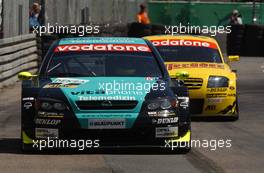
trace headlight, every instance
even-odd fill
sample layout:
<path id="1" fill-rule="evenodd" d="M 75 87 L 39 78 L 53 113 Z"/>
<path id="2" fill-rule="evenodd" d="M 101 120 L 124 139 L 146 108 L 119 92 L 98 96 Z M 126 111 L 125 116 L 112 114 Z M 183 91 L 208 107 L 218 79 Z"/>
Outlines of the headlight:
<path id="1" fill-rule="evenodd" d="M 61 111 L 66 109 L 64 108 L 66 108 L 64 104 L 60 103 L 54 103 L 53 106 L 55 109 Z"/>
<path id="2" fill-rule="evenodd" d="M 51 110 L 52 109 L 52 105 L 48 102 L 42 102 L 40 106 L 42 108 L 40 109 L 47 110 Z"/>
<path id="3" fill-rule="evenodd" d="M 160 105 L 161 109 L 168 109 L 172 107 L 171 102 L 169 100 L 166 100 L 162 101 Z"/>
<path id="4" fill-rule="evenodd" d="M 154 110 L 158 108 L 159 108 L 160 104 L 159 106 L 159 103 L 152 103 L 148 104 L 147 108 L 150 110 Z"/>
<path id="5" fill-rule="evenodd" d="M 228 87 L 229 85 L 229 79 L 223 76 L 210 76 L 208 80 L 208 83 L 207 88 L 213 88 Z"/>
<path id="6" fill-rule="evenodd" d="M 45 99 L 43 100 L 41 99 L 37 101 L 36 104 L 36 108 L 39 109 L 47 111 L 55 110 L 56 111 L 62 111 L 66 109 L 66 108 L 65 104 L 61 102 L 54 99 Z"/>
<path id="7" fill-rule="evenodd" d="M 165 99 L 156 100 L 151 103 L 148 104 L 147 107 L 149 110 L 154 110 L 159 109 L 159 108 L 164 110 L 177 107 L 178 105 L 178 101 L 175 99 L 169 99 L 165 98 Z"/>

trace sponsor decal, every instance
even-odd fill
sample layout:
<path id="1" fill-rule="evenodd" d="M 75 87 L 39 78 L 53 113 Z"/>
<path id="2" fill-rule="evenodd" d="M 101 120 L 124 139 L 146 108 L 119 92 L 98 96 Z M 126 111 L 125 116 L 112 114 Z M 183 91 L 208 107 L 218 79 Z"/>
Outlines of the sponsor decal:
<path id="1" fill-rule="evenodd" d="M 121 117 L 125 119 L 126 118 L 131 118 L 134 116 L 131 114 L 123 114 L 119 115 L 113 114 L 83 114 L 82 113 L 81 118 L 99 119 L 100 118 L 105 119 L 109 119 L 113 118 L 117 119 Z"/>
<path id="2" fill-rule="evenodd" d="M 227 88 L 208 88 L 207 91 L 210 92 L 226 92 L 227 90 Z"/>
<path id="3" fill-rule="evenodd" d="M 51 112 L 47 112 L 39 111 L 38 113 L 38 117 L 54 118 L 63 118 L 64 116 L 64 114 L 62 113 Z"/>
<path id="4" fill-rule="evenodd" d="M 170 118 L 160 118 L 156 120 L 154 118 L 153 123 L 160 124 L 166 124 L 177 123 L 178 121 L 178 117 L 174 117 Z"/>
<path id="5" fill-rule="evenodd" d="M 88 80 L 77 79 L 69 78 L 56 78 L 55 80 L 48 84 L 43 87 L 46 88 L 75 88 L 80 85 L 86 83 L 90 81 Z"/>
<path id="6" fill-rule="evenodd" d="M 223 98 L 208 98 L 207 101 L 209 104 L 217 104 L 223 102 Z"/>
<path id="7" fill-rule="evenodd" d="M 33 106 L 31 102 L 25 102 L 23 106 L 25 109 L 28 109 Z"/>
<path id="8" fill-rule="evenodd" d="M 54 83 L 69 84 L 73 83 L 78 84 L 83 84 L 89 82 L 89 80 L 78 79 L 70 78 L 57 78 L 52 82 Z"/>
<path id="9" fill-rule="evenodd" d="M 156 130 L 156 138 L 166 138 L 177 137 L 178 135 L 178 127 L 157 127 Z"/>
<path id="10" fill-rule="evenodd" d="M 126 120 L 124 119 L 88 119 L 88 129 L 122 129 L 126 128 Z"/>
<path id="11" fill-rule="evenodd" d="M 166 117 L 167 116 L 174 116 L 177 114 L 172 110 L 161 110 L 163 111 L 158 111 L 158 116 Z"/>
<path id="12" fill-rule="evenodd" d="M 103 90 L 93 90 L 95 91 L 91 90 L 83 90 L 79 91 L 72 91 L 71 94 L 74 95 L 83 95 L 88 94 L 86 95 L 95 94 L 103 94 L 107 93 Z"/>
<path id="13" fill-rule="evenodd" d="M 146 42 L 143 39 L 139 38 L 134 38 L 116 37 L 113 38 L 109 37 L 99 37 L 101 38 L 95 37 L 77 37 L 79 38 L 62 39 L 59 44 L 62 45 L 82 44 L 117 44 L 144 44 L 145 46 Z"/>
<path id="14" fill-rule="evenodd" d="M 214 98 L 221 97 L 225 97 L 228 95 L 224 93 L 215 93 L 213 94 L 208 94 L 206 95 L 208 99 L 209 98 Z"/>
<path id="15" fill-rule="evenodd" d="M 148 81 L 152 81 L 157 79 L 153 77 L 152 77 L 146 77 L 147 82 Z"/>
<path id="16" fill-rule="evenodd" d="M 111 100 L 122 100 L 126 101 L 131 100 L 135 100 L 137 99 L 133 96 L 87 96 L 89 97 L 83 96 L 78 96 L 78 100 L 81 101 L 99 101 L 104 100 L 108 101 Z"/>
<path id="17" fill-rule="evenodd" d="M 59 133 L 58 129 L 44 128 L 35 128 L 35 134 L 36 138 L 48 138 L 52 139 L 57 138 L 59 137 Z"/>
<path id="18" fill-rule="evenodd" d="M 166 40 L 153 40 L 151 41 L 154 46 L 187 46 L 200 47 L 204 47 L 208 48 L 217 49 L 217 48 L 216 44 L 215 44 L 211 42 L 204 41 L 198 40 L 191 40 L 175 39 L 168 39 Z"/>
<path id="19" fill-rule="evenodd" d="M 45 84 L 44 88 L 75 88 L 80 84 L 66 84 L 54 83 L 50 83 L 46 85 Z"/>
<path id="20" fill-rule="evenodd" d="M 148 116 L 154 117 L 156 116 L 165 117 L 170 116 L 174 116 L 177 114 L 172 110 L 162 110 L 160 111 L 153 111 L 147 112 Z"/>
<path id="21" fill-rule="evenodd" d="M 223 64 L 219 64 L 205 63 L 196 63 L 184 64 L 180 64 L 176 63 L 178 64 L 166 64 L 166 66 L 167 70 L 171 70 L 185 68 L 209 68 L 224 69 L 224 65 Z"/>
<path id="22" fill-rule="evenodd" d="M 137 44 L 77 44 L 75 45 L 65 45 L 57 46 L 54 51 L 57 52 L 61 52 L 78 51 L 76 52 L 85 51 L 110 51 L 129 52 L 151 52 L 149 47 L 147 45 Z"/>
<path id="23" fill-rule="evenodd" d="M 211 111 L 216 110 L 216 105 L 208 105 L 205 109 L 205 111 Z"/>
<path id="24" fill-rule="evenodd" d="M 59 119 L 42 119 L 38 118 L 36 119 L 35 120 L 35 124 L 44 125 L 57 125 L 61 123 L 61 120 Z"/>

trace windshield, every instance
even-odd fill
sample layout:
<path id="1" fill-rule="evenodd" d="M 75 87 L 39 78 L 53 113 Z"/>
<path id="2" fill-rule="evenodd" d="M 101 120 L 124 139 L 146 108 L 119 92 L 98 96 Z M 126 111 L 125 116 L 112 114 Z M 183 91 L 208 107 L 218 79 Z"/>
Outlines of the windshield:
<path id="1" fill-rule="evenodd" d="M 157 46 L 156 48 L 158 49 L 161 55 L 165 62 L 203 62 L 220 63 L 223 61 L 222 60 L 219 53 L 217 49 L 215 49 L 204 47 L 184 46 Z"/>
<path id="2" fill-rule="evenodd" d="M 57 53 L 51 58 L 50 62 L 46 71 L 46 75 L 50 77 L 101 77 L 105 76 L 122 77 L 162 77 L 162 73 L 156 60 L 151 53 L 134 54 L 130 53 L 118 53 L 108 52 L 106 53 L 90 52 L 88 53 Z"/>

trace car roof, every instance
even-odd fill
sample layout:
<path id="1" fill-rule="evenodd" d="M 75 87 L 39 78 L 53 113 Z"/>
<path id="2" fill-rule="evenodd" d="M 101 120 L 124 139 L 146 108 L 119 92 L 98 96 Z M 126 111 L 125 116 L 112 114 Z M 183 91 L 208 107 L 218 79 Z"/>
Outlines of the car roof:
<path id="1" fill-rule="evenodd" d="M 180 39 L 193 40 L 197 40 L 211 42 L 217 44 L 217 41 L 214 39 L 210 37 L 197 35 L 157 35 L 153 36 L 148 36 L 144 37 L 144 39 L 151 40 L 156 40 L 171 39 Z"/>
<path id="2" fill-rule="evenodd" d="M 67 45 L 84 44 L 138 44 L 147 45 L 146 41 L 145 40 L 141 38 L 137 38 L 121 37 L 77 37 L 73 38 L 65 38 L 61 39 L 58 43 L 58 45 Z"/>

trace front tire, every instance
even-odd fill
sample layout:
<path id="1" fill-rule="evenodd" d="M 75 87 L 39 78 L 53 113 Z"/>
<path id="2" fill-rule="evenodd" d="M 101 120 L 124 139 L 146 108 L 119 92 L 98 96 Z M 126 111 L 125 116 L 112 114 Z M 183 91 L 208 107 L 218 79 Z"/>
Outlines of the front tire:
<path id="1" fill-rule="evenodd" d="M 233 115 L 231 119 L 232 121 L 236 121 L 239 120 L 239 111 L 238 98 L 236 98 L 236 104 L 235 102 L 236 110 L 236 114 Z"/>

